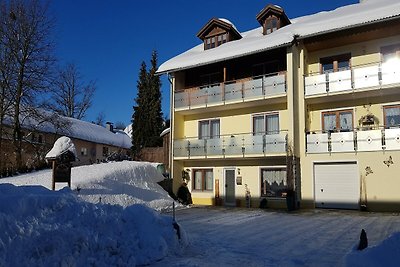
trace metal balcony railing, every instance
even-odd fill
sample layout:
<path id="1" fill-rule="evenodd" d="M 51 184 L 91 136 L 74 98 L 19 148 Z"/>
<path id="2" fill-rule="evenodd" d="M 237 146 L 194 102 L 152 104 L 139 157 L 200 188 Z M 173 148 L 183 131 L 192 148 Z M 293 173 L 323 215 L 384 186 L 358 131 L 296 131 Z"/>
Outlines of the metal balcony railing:
<path id="1" fill-rule="evenodd" d="M 400 60 L 394 60 L 384 63 L 378 63 L 361 66 L 353 67 L 349 69 L 328 73 L 304 76 L 305 96 L 309 96 L 333 93 L 338 92 L 355 91 L 370 88 L 381 88 L 390 87 L 394 85 L 400 85 Z"/>
<path id="2" fill-rule="evenodd" d="M 189 109 L 228 104 L 239 102 L 243 102 L 277 96 L 286 94 L 286 72 L 279 72 L 250 78 L 248 79 L 237 80 L 214 84 L 182 90 L 174 93 L 174 102 L 176 110 L 183 109 Z"/>
<path id="3" fill-rule="evenodd" d="M 260 134 L 254 135 L 253 133 L 239 134 L 225 135 L 218 138 L 206 139 L 191 138 L 177 139 L 173 141 L 173 154 L 174 158 L 182 158 L 186 159 L 202 157 L 207 158 L 248 157 L 272 156 L 278 154 L 286 153 L 287 149 L 287 130 L 269 134 Z"/>
<path id="4" fill-rule="evenodd" d="M 380 128 L 367 130 L 360 129 L 356 129 L 352 131 L 336 132 L 331 132 L 313 131 L 306 134 L 307 153 L 319 153 L 352 152 L 380 151 L 387 150 L 400 150 L 400 128 L 393 128 L 385 129 L 381 127 Z"/>

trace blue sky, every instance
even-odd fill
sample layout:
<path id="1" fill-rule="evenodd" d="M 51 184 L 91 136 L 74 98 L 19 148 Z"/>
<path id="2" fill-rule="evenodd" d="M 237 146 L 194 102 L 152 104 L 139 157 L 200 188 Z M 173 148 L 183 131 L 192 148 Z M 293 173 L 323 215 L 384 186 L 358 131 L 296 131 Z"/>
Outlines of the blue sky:
<path id="1" fill-rule="evenodd" d="M 140 65 L 143 60 L 149 65 L 152 50 L 158 50 L 160 64 L 202 42 L 196 36 L 197 32 L 213 17 L 226 18 L 233 22 L 239 31 L 246 31 L 260 26 L 255 18 L 258 12 L 265 6 L 270 3 L 276 4 L 283 7 L 289 18 L 293 18 L 339 7 L 359 2 L 356 0 L 325 0 L 321 1 L 301 0 L 279 0 L 272 2 L 256 0 L 204 0 L 200 1 L 184 0 L 130 0 L 57 0 L 51 2 L 51 10 L 56 19 L 55 37 L 56 45 L 56 55 L 62 63 L 71 62 L 76 64 L 86 80 L 97 80 L 97 89 L 92 108 L 88 112 L 84 120 L 93 121 L 100 112 L 105 112 L 107 122 L 122 122 L 126 125 L 130 123 L 135 98 L 137 94 L 136 84 Z M 162 78 L 162 106 L 164 115 L 169 116 L 169 84 L 164 74 Z"/>

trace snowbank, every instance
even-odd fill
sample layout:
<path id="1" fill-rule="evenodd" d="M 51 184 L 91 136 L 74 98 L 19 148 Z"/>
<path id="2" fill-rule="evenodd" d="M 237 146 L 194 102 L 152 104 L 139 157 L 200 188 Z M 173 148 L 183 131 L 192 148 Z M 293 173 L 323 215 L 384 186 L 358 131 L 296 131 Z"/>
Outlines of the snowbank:
<path id="1" fill-rule="evenodd" d="M 0 231 L 0 266 L 133 266 L 153 263 L 163 258 L 170 252 L 177 250 L 187 243 L 185 234 L 181 228 L 181 240 L 178 239 L 177 234 L 172 225 L 173 221 L 170 216 L 160 215 L 154 211 L 142 205 L 135 205 L 125 208 L 115 205 L 93 204 L 85 202 L 77 198 L 74 192 L 68 189 L 54 192 L 40 186 L 26 186 L 18 187 L 8 184 L 1 184 L 0 189 L 0 224 L 2 231 Z"/>
<path id="2" fill-rule="evenodd" d="M 400 258 L 400 232 L 393 233 L 389 238 L 382 241 L 379 245 L 367 248 L 361 251 L 356 250 L 357 246 L 347 255 L 346 260 L 346 265 L 354 267 L 372 267 L 385 266 L 387 267 L 394 266 L 392 267 L 399 266 Z"/>
<path id="3" fill-rule="evenodd" d="M 135 204 L 142 204 L 159 211 L 172 209 L 173 200 L 163 188 L 156 183 L 160 181 L 164 178 L 157 170 L 154 164 L 145 162 L 122 161 L 124 162 L 116 162 L 97 164 L 72 168 L 71 176 L 71 187 L 80 198 L 92 203 L 98 203 L 117 204 L 126 207 Z M 41 185 L 51 190 L 51 184 L 52 174 L 51 170 L 47 170 L 15 177 L 0 179 L 0 183 L 8 183 L 16 185 Z M 56 188 L 59 188 L 65 184 L 56 184 Z"/>

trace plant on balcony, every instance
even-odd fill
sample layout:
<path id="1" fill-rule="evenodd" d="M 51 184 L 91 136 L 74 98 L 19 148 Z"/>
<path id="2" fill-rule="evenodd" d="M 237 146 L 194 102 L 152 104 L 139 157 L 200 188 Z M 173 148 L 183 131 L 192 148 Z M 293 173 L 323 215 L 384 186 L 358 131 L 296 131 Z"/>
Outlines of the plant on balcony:
<path id="1" fill-rule="evenodd" d="M 365 130 L 370 130 L 379 126 L 379 120 L 376 116 L 371 113 L 368 113 L 360 118 L 358 122 L 359 124 L 360 129 Z"/>

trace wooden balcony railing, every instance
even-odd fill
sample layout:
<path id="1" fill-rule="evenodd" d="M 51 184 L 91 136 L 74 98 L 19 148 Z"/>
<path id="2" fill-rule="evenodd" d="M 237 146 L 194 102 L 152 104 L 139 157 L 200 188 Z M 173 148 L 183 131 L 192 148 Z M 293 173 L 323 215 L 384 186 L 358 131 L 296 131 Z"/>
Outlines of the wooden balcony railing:
<path id="1" fill-rule="evenodd" d="M 313 75 L 304 77 L 305 92 L 305 96 L 321 95 L 338 92 L 343 92 L 354 91 L 371 88 L 371 89 L 388 88 L 396 85 L 400 85 L 400 60 L 395 59 L 385 63 L 379 63 L 356 67 L 336 72 Z"/>
<path id="2" fill-rule="evenodd" d="M 391 129 L 377 128 L 379 129 L 365 130 L 356 129 L 352 131 L 340 132 L 330 132 L 330 133 L 318 131 L 313 131 L 306 134 L 307 153 L 320 153 L 343 152 L 363 152 L 372 151 L 395 150 L 400 150 L 400 128 L 389 128 Z"/>
<path id="3" fill-rule="evenodd" d="M 275 73 L 251 78 L 220 83 L 212 84 L 200 87 L 190 88 L 175 92 L 174 97 L 175 110 L 181 110 L 206 107 L 220 105 L 257 100 L 286 94 L 286 72 L 278 72 L 280 73 Z"/>
<path id="4" fill-rule="evenodd" d="M 193 158 L 216 158 L 239 157 L 262 157 L 285 153 L 287 149 L 287 131 L 281 131 L 276 133 L 255 135 L 251 133 L 243 134 L 236 134 L 221 136 L 218 138 L 209 139 L 187 138 L 174 140 L 173 145 L 173 154 L 174 158 L 190 159 Z"/>

